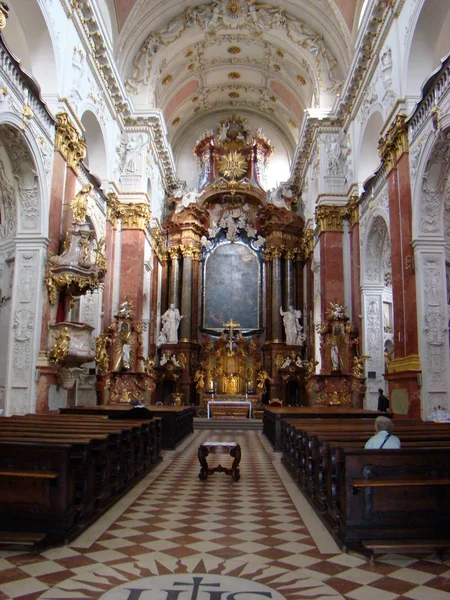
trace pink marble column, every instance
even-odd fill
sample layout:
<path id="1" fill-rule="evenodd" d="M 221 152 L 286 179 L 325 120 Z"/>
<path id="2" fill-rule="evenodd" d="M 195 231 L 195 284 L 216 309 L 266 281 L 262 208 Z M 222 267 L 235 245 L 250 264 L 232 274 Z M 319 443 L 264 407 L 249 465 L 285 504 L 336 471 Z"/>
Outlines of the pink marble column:
<path id="1" fill-rule="evenodd" d="M 120 287 L 119 301 L 123 302 L 127 300 L 132 303 L 134 315 L 138 319 L 142 316 L 142 304 L 144 273 L 144 256 L 145 236 L 144 231 L 137 229 L 123 229 L 121 239 Z"/>

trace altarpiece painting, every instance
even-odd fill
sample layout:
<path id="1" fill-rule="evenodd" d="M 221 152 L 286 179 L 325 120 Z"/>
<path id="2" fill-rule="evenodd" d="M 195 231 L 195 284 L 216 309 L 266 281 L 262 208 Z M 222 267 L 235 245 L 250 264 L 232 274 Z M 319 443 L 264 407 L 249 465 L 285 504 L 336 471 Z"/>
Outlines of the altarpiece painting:
<path id="1" fill-rule="evenodd" d="M 223 243 L 214 249 L 206 258 L 203 271 L 203 329 L 213 331 L 222 331 L 226 322 L 232 321 L 239 324 L 238 329 L 245 331 L 253 331 L 261 329 L 260 303 L 261 289 L 261 272 L 260 261 L 254 252 L 246 245 L 242 243 Z"/>

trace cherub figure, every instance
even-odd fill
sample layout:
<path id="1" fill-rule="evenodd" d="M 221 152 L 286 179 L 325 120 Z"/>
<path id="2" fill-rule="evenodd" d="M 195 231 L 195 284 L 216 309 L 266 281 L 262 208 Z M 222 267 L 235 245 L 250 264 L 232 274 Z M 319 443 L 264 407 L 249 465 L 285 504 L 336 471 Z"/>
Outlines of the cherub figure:
<path id="1" fill-rule="evenodd" d="M 265 370 L 262 370 L 258 372 L 257 377 L 257 389 L 263 392 L 266 391 L 266 381 L 273 382 L 273 380 Z"/>

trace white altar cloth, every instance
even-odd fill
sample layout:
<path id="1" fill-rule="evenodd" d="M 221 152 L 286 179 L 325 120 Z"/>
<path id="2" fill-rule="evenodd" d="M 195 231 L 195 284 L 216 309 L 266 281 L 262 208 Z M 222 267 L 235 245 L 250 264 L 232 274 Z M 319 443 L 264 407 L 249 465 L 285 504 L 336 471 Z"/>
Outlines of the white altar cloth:
<path id="1" fill-rule="evenodd" d="M 207 405 L 207 418 L 209 419 L 211 418 L 210 409 L 210 405 L 227 405 L 231 406 L 238 405 L 238 406 L 247 405 L 249 408 L 249 419 L 252 415 L 252 404 L 250 401 L 226 400 L 210 400 Z"/>

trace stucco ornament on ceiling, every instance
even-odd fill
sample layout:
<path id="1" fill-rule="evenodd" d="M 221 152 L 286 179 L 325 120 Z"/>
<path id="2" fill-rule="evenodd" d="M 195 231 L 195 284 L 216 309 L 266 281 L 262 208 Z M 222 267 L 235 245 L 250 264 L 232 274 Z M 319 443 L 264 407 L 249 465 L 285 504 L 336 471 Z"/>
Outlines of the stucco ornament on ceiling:
<path id="1" fill-rule="evenodd" d="M 336 93 L 340 89 L 342 81 L 337 79 L 333 72 L 337 65 L 337 60 L 325 43 L 322 35 L 307 25 L 304 21 L 292 16 L 283 9 L 269 4 L 255 4 L 254 0 L 214 0 L 210 3 L 187 8 L 169 22 L 163 30 L 150 32 L 134 57 L 132 76 L 126 80 L 127 92 L 138 95 L 140 87 L 148 85 L 152 77 L 153 58 L 162 48 L 168 46 L 180 38 L 187 29 L 197 27 L 208 35 L 216 35 L 220 30 L 241 29 L 249 30 L 258 36 L 269 30 L 278 30 L 284 33 L 291 42 L 309 53 L 316 66 L 321 90 Z"/>

